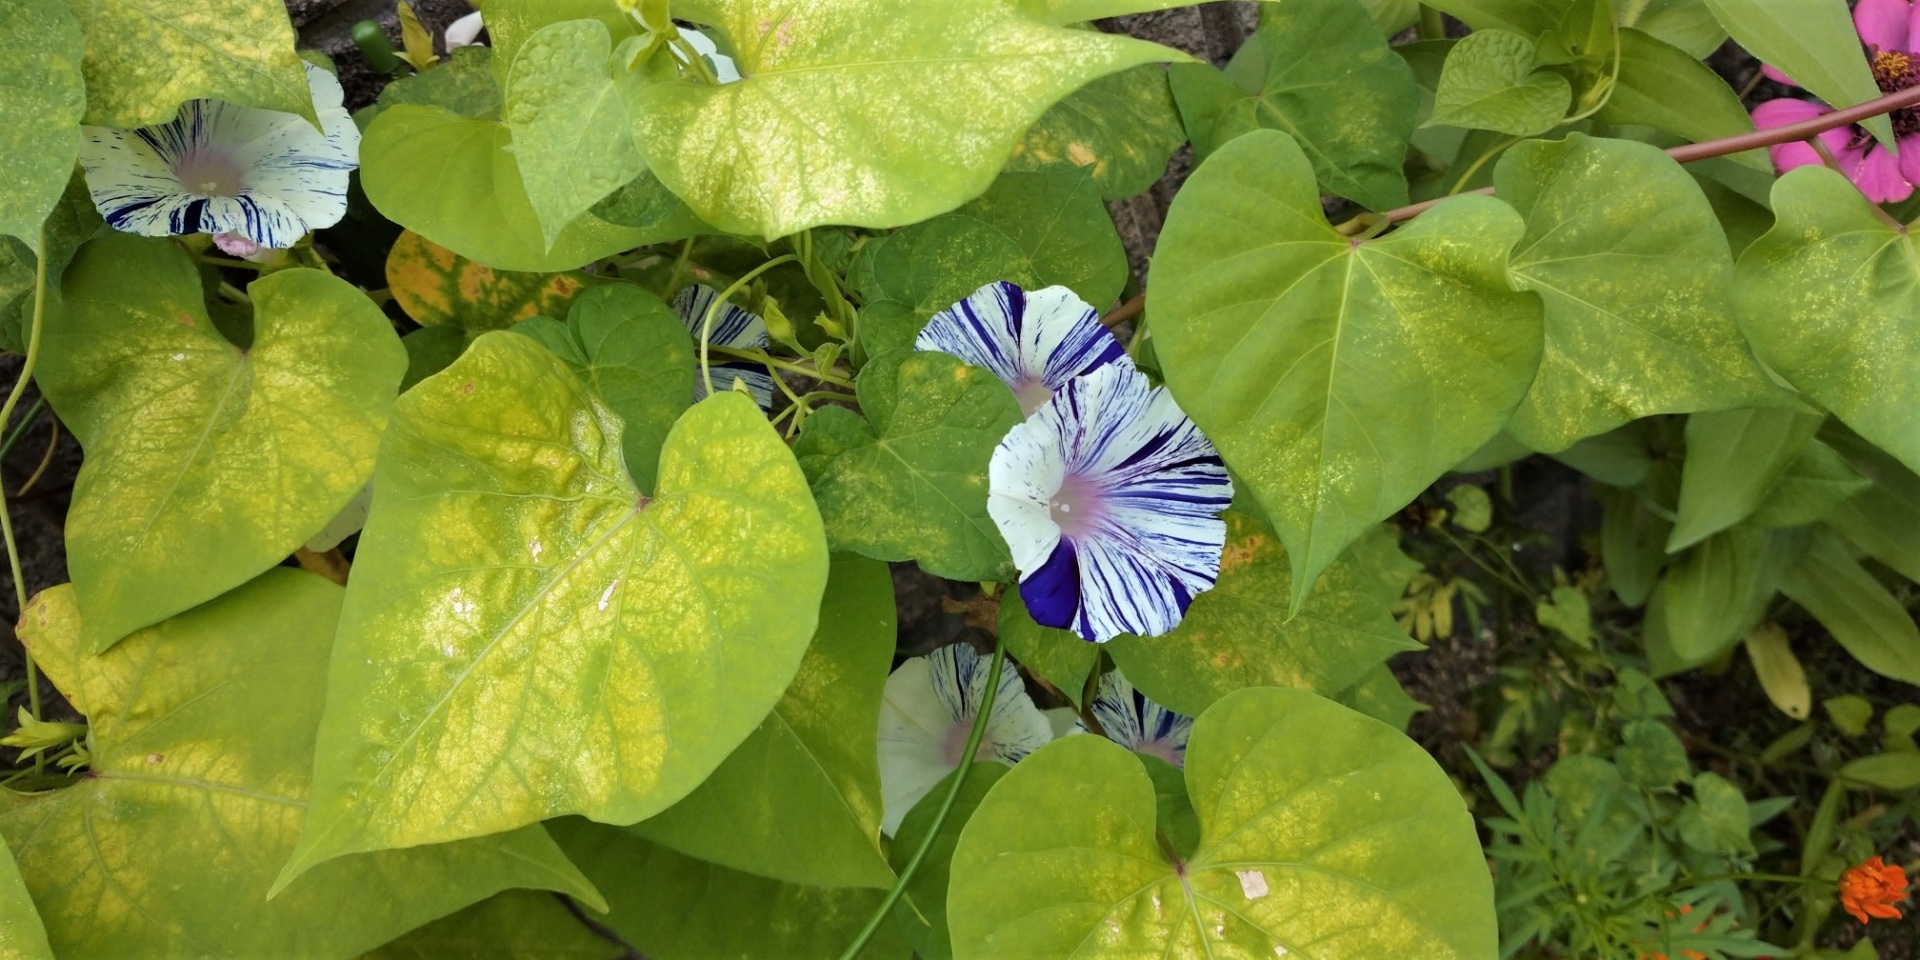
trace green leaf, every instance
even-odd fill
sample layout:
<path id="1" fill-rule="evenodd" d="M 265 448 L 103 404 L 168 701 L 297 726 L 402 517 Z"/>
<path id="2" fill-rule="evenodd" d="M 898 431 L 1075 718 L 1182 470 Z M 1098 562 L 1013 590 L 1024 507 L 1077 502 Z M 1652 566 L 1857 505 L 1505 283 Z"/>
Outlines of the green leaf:
<path id="1" fill-rule="evenodd" d="M 1493 131 L 1518 136 L 1533 136 L 1558 126 L 1572 104 L 1572 89 L 1565 77 L 1549 71 L 1534 71 L 1535 45 L 1527 36 L 1496 29 L 1483 29 L 1459 41 L 1447 55 L 1429 125 L 1445 125 Z"/>
<path id="2" fill-rule="evenodd" d="M 1415 23 L 1419 16 L 1420 0 L 1360 0 L 1361 5 L 1366 8 L 1375 21 L 1384 36 L 1391 38 Z"/>
<path id="3" fill-rule="evenodd" d="M 1091 171 L 1055 169 L 1002 175 L 985 194 L 956 211 L 876 240 L 858 282 L 867 304 L 863 314 L 862 339 L 873 354 L 911 346 L 928 319 L 993 281 L 1006 280 L 1030 289 L 1062 284 L 1098 310 L 1116 301 L 1130 273 L 1124 249 Z"/>
<path id="4" fill-rule="evenodd" d="M 1406 204 L 1408 189 L 1403 167 L 1408 141 L 1414 130 L 1418 93 L 1411 70 L 1387 45 L 1364 8 L 1352 0 L 1299 0 L 1282 4 L 1262 4 L 1260 25 L 1254 40 L 1266 61 L 1260 89 L 1245 92 L 1205 65 L 1173 67 L 1170 77 L 1198 158 L 1203 160 L 1235 138 L 1256 129 L 1280 130 L 1290 135 L 1306 154 L 1320 183 L 1329 191 L 1377 211 Z"/>
<path id="5" fill-rule="evenodd" d="M 1100 659 L 1101 646 L 1087 641 L 1068 630 L 1041 626 L 1034 622 L 1017 589 L 1009 589 L 1001 596 L 998 623 L 999 636 L 1009 653 L 1031 672 L 1050 683 L 1075 706 L 1082 705 L 1087 679 Z"/>
<path id="6" fill-rule="evenodd" d="M 1739 409 L 1696 414 L 1688 418 L 1686 429 L 1687 457 L 1683 468 L 1677 520 L 1666 545 L 1669 553 L 1677 552 L 1740 522 L 1752 513 L 1804 449 L 1821 424 L 1822 416 L 1782 409 Z"/>
<path id="7" fill-rule="evenodd" d="M 1413 716 L 1430 708 L 1411 697 L 1387 664 L 1381 664 L 1368 671 L 1360 680 L 1334 698 L 1338 702 L 1362 714 L 1376 719 L 1401 732 L 1405 732 Z"/>
<path id="8" fill-rule="evenodd" d="M 897 925 L 921 960 L 949 960 L 953 957 L 947 912 L 952 857 L 963 829 L 992 787 L 1012 769 L 999 762 L 974 762 L 949 815 L 892 912 Z M 935 785 L 907 814 L 894 836 L 891 858 L 895 871 L 904 870 L 906 863 L 926 840 L 936 814 L 948 794 L 954 774 L 950 773 Z"/>
<path id="9" fill-rule="evenodd" d="M 73 256 L 84 243 L 106 228 L 92 201 L 82 172 L 76 169 L 59 200 L 45 218 L 45 247 L 48 260 L 46 317 L 57 316 L 60 279 Z M 0 235 L 0 349 L 24 354 L 26 332 L 30 327 L 34 307 L 37 261 L 33 248 L 35 243 Z"/>
<path id="10" fill-rule="evenodd" d="M 1903 792 L 1920 789 L 1920 753 L 1888 753 L 1851 760 L 1838 771 L 1841 778 L 1866 784 L 1888 791 Z"/>
<path id="11" fill-rule="evenodd" d="M 39 595 L 22 618 L 21 635 L 49 675 L 89 717 L 92 768 L 71 787 L 14 802 L 0 820 L 58 956 L 72 960 L 126 957 L 130 944 L 151 958 L 228 957 L 331 958 L 356 956 L 432 919 L 511 886 L 549 888 L 597 902 L 597 894 L 537 826 L 456 844 L 390 851 L 328 863 L 269 901 L 268 887 L 300 831 L 342 590 L 319 576 L 278 568 L 235 591 L 129 638 L 102 656 L 86 656 L 81 618 L 72 589 L 62 585 Z"/>
<path id="12" fill-rule="evenodd" d="M 844 553 L 834 557 L 816 634 L 787 692 L 762 723 L 699 787 L 671 808 L 633 827 L 636 834 L 689 855 L 735 869 L 798 884 L 888 888 L 895 878 L 879 845 L 882 803 L 874 743 L 883 688 L 892 663 L 896 623 L 891 575 L 884 564 Z"/>
<path id="13" fill-rule="evenodd" d="M 1580 647 L 1592 649 L 1592 618 L 1590 604 L 1585 593 L 1576 587 L 1561 585 L 1553 588 L 1549 596 L 1536 604 L 1535 617 L 1541 626 L 1552 629 Z"/>
<path id="14" fill-rule="evenodd" d="M 1371 960 L 1384 957 L 1487 958 L 1497 953 L 1491 883 L 1472 821 L 1452 783 L 1424 751 L 1384 725 L 1300 690 L 1260 689 L 1235 693 L 1198 718 L 1186 757 L 1186 782 L 1201 827 L 1198 851 L 1176 871 L 1157 845 L 1155 790 L 1138 759 L 1111 742 L 1090 735 L 1061 738 L 1024 760 L 996 785 L 972 818 L 955 853 L 949 907 L 956 959 L 1017 955 L 1098 957 L 1311 955 L 1326 960 Z"/>
<path id="15" fill-rule="evenodd" d="M 1629 28 L 1680 49 L 1694 59 L 1703 59 L 1715 52 L 1727 38 L 1727 32 L 1715 18 L 1713 12 L 1703 0 L 1625 0 L 1615 3 L 1616 20 L 1622 28 Z M 1627 43 L 1622 29 L 1623 46 Z"/>
<path id="16" fill-rule="evenodd" d="M 1874 672 L 1905 683 L 1920 684 L 1920 629 L 1897 599 L 1854 559 L 1843 541 L 1824 530 L 1816 535 L 1804 558 L 1783 577 L 1779 589 L 1814 616 L 1855 659 Z"/>
<path id="17" fill-rule="evenodd" d="M 568 817 L 549 824 L 555 839 L 585 874 L 606 892 L 610 912 L 597 918 L 651 960 L 758 960 L 835 960 L 878 907 L 885 892 L 873 889 L 804 887 L 742 873 L 688 857 L 650 843 L 625 830 Z M 883 925 L 860 956 L 861 960 L 908 960 L 909 948 L 893 925 Z"/>
<path id="18" fill-rule="evenodd" d="M 1851 736 L 1859 736 L 1864 735 L 1874 713 L 1873 705 L 1864 698 L 1856 695 L 1843 695 L 1824 700 L 1822 704 L 1834 726 L 1842 733 Z"/>
<path id="19" fill-rule="evenodd" d="M 0 235 L 14 235 L 37 250 L 40 226 L 61 196 L 74 169 L 80 137 L 79 124 L 88 103 L 80 70 L 84 40 L 78 23 L 61 0 L 20 0 L 0 9 Z"/>
<path id="20" fill-rule="evenodd" d="M 510 67 L 504 111 L 527 196 L 539 221 L 546 247 L 550 250 L 561 231 L 605 197 L 648 170 L 626 123 L 631 101 L 645 81 L 646 72 L 630 69 L 614 55 L 614 40 L 608 28 L 598 20 L 582 19 L 553 23 L 539 29 L 520 46 Z"/>
<path id="21" fill-rule="evenodd" d="M 1808 443 L 1799 456 L 1777 480 L 1748 519 L 1753 525 L 1763 527 L 1786 527 L 1806 525 L 1824 520 L 1848 500 L 1872 487 L 1872 483 L 1828 445 L 1816 439 Z"/>
<path id="22" fill-rule="evenodd" d="M 1916 470 L 1920 467 L 1920 330 L 1911 322 L 1920 301 L 1920 255 L 1906 231 L 1887 224 L 1848 179 L 1824 168 L 1811 167 L 1789 172 L 1772 191 L 1777 226 L 1749 247 L 1740 260 L 1736 294 L 1743 328 L 1760 359 L 1866 439 Z"/>
<path id="23" fill-rule="evenodd" d="M 1739 787 L 1713 772 L 1702 772 L 1692 780 L 1693 802 L 1686 806 L 1678 819 L 1679 832 L 1683 841 L 1692 848 L 1707 853 L 1734 855 L 1743 854 L 1752 855 L 1753 847 L 1750 837 L 1751 821 L 1747 803 Z"/>
<path id="24" fill-rule="evenodd" d="M 1864 55 L 1845 0 L 1703 0 L 1720 24 L 1751 54 L 1783 72 L 1801 86 L 1839 109 L 1882 96 Z M 1884 144 L 1893 145 L 1890 121 L 1883 115 L 1862 123 Z"/>
<path id="25" fill-rule="evenodd" d="M 573 269 L 610 254 L 642 245 L 684 238 L 699 230 L 696 222 L 673 216 L 641 227 L 614 225 L 589 213 L 576 218 L 547 245 L 523 183 L 509 128 L 501 122 L 464 117 L 440 107 L 403 104 L 384 110 L 367 129 L 361 147 L 361 182 L 370 201 L 383 215 L 468 258 L 497 269 L 537 272 Z"/>
<path id="26" fill-rule="evenodd" d="M 1534 37 L 1558 26 L 1569 0 L 1434 0 L 1426 5 L 1457 18 L 1476 31 L 1503 30 Z"/>
<path id="27" fill-rule="evenodd" d="M 1719 75 L 1689 53 L 1632 28 L 1620 30 L 1620 72 L 1605 106 L 1595 116 L 1608 124 L 1649 126 L 1698 142 L 1736 135 L 1754 130 L 1753 120 L 1738 96 Z M 1771 173 L 1771 163 L 1763 151 L 1750 151 L 1734 155 L 1733 159 Z"/>
<path id="28" fill-rule="evenodd" d="M 1200 825 L 1185 780 L 1183 770 L 1154 755 L 1143 753 L 1135 753 L 1154 786 L 1157 828 L 1175 857 L 1190 859 L 1198 848 L 1200 840 Z"/>
<path id="29" fill-rule="evenodd" d="M 245 351 L 224 339 L 208 318 L 194 261 L 170 241 L 115 234 L 88 243 L 65 274 L 63 306 L 45 331 L 38 383 L 88 453 L 76 482 L 66 528 L 68 567 L 87 618 L 88 646 L 101 651 L 128 633 L 220 595 L 272 567 L 321 530 L 367 482 L 406 360 L 388 320 L 360 291 L 320 270 L 282 270 L 250 284 L 255 339 Z"/>
<path id="30" fill-rule="evenodd" d="M 1202 165 L 1175 200 L 1157 246 L 1148 307 L 1168 386 L 1183 408 L 1207 434 L 1274 523 L 1297 569 L 1291 605 L 1297 610 L 1320 573 L 1366 528 L 1391 514 L 1493 437 L 1525 393 L 1540 359 L 1540 298 L 1509 290 L 1505 255 L 1525 230 L 1520 218 L 1497 199 L 1456 197 L 1383 238 L 1356 244 L 1327 225 L 1307 159 L 1285 134 L 1262 131 L 1240 137 Z"/>
<path id="31" fill-rule="evenodd" d="M 503 96 L 499 85 L 490 69 L 492 51 L 484 45 L 470 45 L 452 50 L 449 58 L 436 67 L 425 72 L 394 79 L 380 91 L 377 110 L 407 104 L 439 107 L 459 115 L 477 119 L 499 120 L 503 109 Z M 497 43 L 500 35 L 499 28 L 490 24 L 489 30 Z"/>
<path id="32" fill-rule="evenodd" d="M 45 929 L 9 849 L 0 844 L 0 956 L 10 960 L 54 960 Z"/>
<path id="33" fill-rule="evenodd" d="M 657 487 L 642 493 L 621 466 L 621 423 L 561 362 L 527 336 L 494 331 L 481 336 L 456 363 L 401 397 L 382 449 L 372 513 L 362 536 L 330 674 L 307 828 L 281 882 L 342 854 L 482 835 L 574 811 L 627 824 L 658 813 L 691 791 L 760 723 L 793 678 L 812 632 L 827 573 L 826 544 L 802 474 L 762 412 L 747 397 L 725 392 L 695 406 L 676 423 L 661 452 Z"/>
<path id="34" fill-rule="evenodd" d="M 1492 502 L 1485 490 L 1472 484 L 1462 484 L 1449 489 L 1447 499 L 1454 509 L 1449 521 L 1464 530 L 1476 533 L 1486 532 L 1492 522 Z"/>
<path id="35" fill-rule="evenodd" d="M 1673 652 L 1685 663 L 1696 665 L 1717 657 L 1760 621 L 1786 570 L 1794 564 L 1802 542 L 1788 531 L 1768 531 L 1739 525 L 1711 536 L 1675 558 L 1665 580 L 1665 622 Z"/>
<path id="36" fill-rule="evenodd" d="M 1378 527 L 1332 564 L 1314 585 L 1298 615 L 1288 616 L 1292 569 L 1285 549 L 1267 525 L 1240 511 L 1224 512 L 1227 533 L 1217 585 L 1196 598 L 1179 625 L 1167 635 L 1149 638 L 1122 635 L 1105 645 L 1115 664 L 1140 691 L 1169 709 L 1195 717 L 1227 694 L 1244 687 L 1275 686 L 1312 690 L 1328 697 L 1346 689 L 1394 653 L 1419 648 L 1395 622 L 1390 611 L 1406 583 L 1390 586 L 1378 571 L 1404 560 L 1391 533 Z"/>
<path id="37" fill-rule="evenodd" d="M 459 358 L 472 338 L 468 331 L 456 326 L 435 326 L 412 331 L 401 338 L 408 360 L 407 370 L 401 381 L 400 390 L 406 392 L 428 377 L 439 372 Z"/>
<path id="38" fill-rule="evenodd" d="M 1649 415 L 1790 402 L 1759 370 L 1727 306 L 1733 266 L 1725 238 L 1705 196 L 1679 165 L 1656 148 L 1631 141 L 1596 139 L 1574 132 L 1559 142 L 1527 141 L 1507 151 L 1495 170 L 1498 195 L 1527 219 L 1527 233 L 1510 255 L 1514 286 L 1539 292 L 1545 304 L 1545 347 L 1538 375 L 1507 430 L 1536 451 L 1557 452 L 1582 439 Z"/>
<path id="39" fill-rule="evenodd" d="M 565 324 L 539 316 L 512 328 L 545 344 L 622 422 L 621 447 L 626 471 L 640 489 L 653 488 L 661 449 L 673 424 L 692 403 L 697 366 L 692 339 L 678 314 L 658 298 L 636 285 L 621 283 L 592 288 L 573 302 Z"/>
<path id="40" fill-rule="evenodd" d="M 638 33 L 638 23 L 617 4 L 599 0 L 489 0 L 485 15 L 486 28 L 493 51 L 493 68 L 503 84 L 522 45 L 526 43 L 541 29 L 552 24 L 583 19 L 596 19 L 607 28 L 614 44 Z"/>
<path id="41" fill-rule="evenodd" d="M 460 255 L 412 231 L 403 231 L 388 252 L 384 272 L 391 295 L 412 320 L 424 326 L 453 325 L 474 333 L 511 327 L 515 323 L 538 315 L 561 316 L 592 278 L 577 272 L 521 272 L 498 270 Z"/>
<path id="42" fill-rule="evenodd" d="M 1610 587 L 1621 602 L 1630 607 L 1638 607 L 1646 602 L 1665 559 L 1665 545 L 1672 523 L 1656 513 L 1635 493 L 1601 486 L 1597 491 L 1604 508 L 1601 531 L 1602 558 Z"/>
<path id="43" fill-rule="evenodd" d="M 1684 746 L 1668 725 L 1657 720 L 1646 719 L 1629 722 L 1622 727 L 1622 742 L 1615 752 L 1614 759 L 1619 771 L 1628 783 L 1649 790 L 1663 790 L 1688 779 L 1692 774 Z"/>
<path id="44" fill-rule="evenodd" d="M 617 944 L 592 932 L 553 894 L 529 890 L 510 890 L 418 929 L 365 955 L 361 960 L 547 960 L 627 960 L 631 955 Z"/>
<path id="45" fill-rule="evenodd" d="M 172 118 L 183 101 L 206 97 L 315 119 L 312 97 L 301 59 L 295 52 L 295 34 L 282 0 L 208 0 L 185 7 L 145 0 L 68 0 L 68 7 L 80 21 L 85 34 L 83 69 L 87 89 L 86 124 L 127 129 L 156 125 Z"/>
<path id="46" fill-rule="evenodd" d="M 1005 169 L 1010 172 L 1035 171 L 1063 165 L 1089 168 L 1102 197 L 1111 201 L 1135 196 L 1152 186 L 1165 173 L 1170 156 L 1187 140 L 1163 68 L 1157 64 L 1145 64 L 1094 80 L 1052 107 L 1028 130 Z"/>
<path id="47" fill-rule="evenodd" d="M 1896 459 L 1849 432 L 1830 428 L 1826 433 L 1829 440 L 1873 486 L 1839 505 L 1831 519 L 1834 526 L 1864 552 L 1911 580 L 1920 581 L 1920 543 L 1906 533 L 1920 528 L 1920 478 Z"/>
<path id="48" fill-rule="evenodd" d="M 1127 37 L 1057 26 L 1054 13 L 1000 0 L 964 0 L 934 5 L 908 0 L 823 0 L 798 6 L 779 0 L 708 0 L 684 14 L 719 28 L 731 42 L 743 80 L 717 87 L 680 79 L 646 87 L 633 110 L 636 136 L 652 170 L 704 220 L 727 232 L 778 238 L 826 223 L 881 228 L 913 223 L 952 209 L 987 188 L 1027 129 L 1054 103 L 1093 79 L 1147 62 L 1187 59 L 1176 51 Z M 1176 6 L 1178 0 L 1091 0 L 1087 19 L 1110 15 L 1103 9 Z"/>
<path id="49" fill-rule="evenodd" d="M 899 350 L 877 357 L 862 369 L 856 391 L 867 420 L 843 408 L 823 408 L 809 417 L 794 451 L 813 486 L 813 491 L 832 546 L 887 561 L 916 560 L 927 573 L 953 580 L 1008 580 L 1013 574 L 1010 554 L 987 511 L 988 467 L 994 449 L 1022 416 L 1012 392 L 989 372 L 942 353 Z"/>

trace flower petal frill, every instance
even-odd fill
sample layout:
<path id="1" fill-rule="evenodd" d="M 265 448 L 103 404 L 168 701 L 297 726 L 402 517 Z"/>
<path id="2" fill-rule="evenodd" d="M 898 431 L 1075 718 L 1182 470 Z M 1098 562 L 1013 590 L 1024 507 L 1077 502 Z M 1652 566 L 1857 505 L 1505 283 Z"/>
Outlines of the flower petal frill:
<path id="1" fill-rule="evenodd" d="M 79 153 L 93 201 L 106 222 L 116 229 L 145 236 L 209 233 L 225 236 L 222 249 L 244 250 L 247 243 L 270 248 L 289 248 L 308 232 L 338 223 L 346 211 L 349 174 L 357 165 L 360 132 L 343 106 L 342 88 L 332 75 L 308 63 L 306 72 L 321 130 L 299 116 L 204 99 L 184 102 L 173 121 L 132 131 L 85 126 Z"/>
<path id="2" fill-rule="evenodd" d="M 884 809 L 883 832 L 893 836 L 907 813 L 949 773 L 958 768 L 990 671 L 990 661 L 963 642 L 952 644 L 902 663 L 888 678 L 881 706 L 878 736 L 878 759 Z M 976 758 L 1014 764 L 1053 739 L 1053 729 L 1047 717 L 1033 705 L 1016 670 L 1004 666 Z"/>
<path id="3" fill-rule="evenodd" d="M 988 511 L 1009 547 L 1020 576 L 1020 594 L 1034 620 L 1044 626 L 1072 629 L 1084 639 L 1101 643 L 1121 634 L 1160 635 L 1177 625 L 1195 596 L 1211 587 L 1218 577 L 1226 527 L 1218 514 L 1232 503 L 1232 483 L 1217 451 L 1163 388 L 1155 388 L 1131 365 L 1110 364 L 1068 381 L 1054 397 L 1006 435 L 990 459 Z"/>
<path id="4" fill-rule="evenodd" d="M 1158 757 L 1177 767 L 1183 767 L 1185 754 L 1194 719 L 1167 709 L 1144 696 L 1117 670 L 1100 675 L 1096 696 L 1087 706 L 1108 737 L 1128 749 Z"/>
<path id="5" fill-rule="evenodd" d="M 1032 414 L 1069 380 L 1108 365 L 1134 367 L 1122 344 L 1101 324 L 1095 310 L 1062 285 L 1028 293 L 1013 283 L 998 281 L 983 286 L 963 300 L 934 315 L 916 338 L 915 349 L 948 353 L 972 365 L 986 368 L 1015 392 L 1025 414 Z"/>
<path id="6" fill-rule="evenodd" d="M 741 349 L 765 349 L 769 344 L 769 334 L 763 319 L 728 301 L 715 315 L 709 335 L 710 345 Z M 715 390 L 729 390 L 735 378 L 744 382 L 750 395 L 763 410 L 771 410 L 774 388 L 771 376 L 764 366 L 747 361 L 709 359 Z M 695 284 L 682 289 L 672 304 L 694 340 L 697 355 L 707 312 L 719 294 L 713 288 Z M 697 402 L 708 395 L 705 381 L 696 376 L 694 397 Z"/>

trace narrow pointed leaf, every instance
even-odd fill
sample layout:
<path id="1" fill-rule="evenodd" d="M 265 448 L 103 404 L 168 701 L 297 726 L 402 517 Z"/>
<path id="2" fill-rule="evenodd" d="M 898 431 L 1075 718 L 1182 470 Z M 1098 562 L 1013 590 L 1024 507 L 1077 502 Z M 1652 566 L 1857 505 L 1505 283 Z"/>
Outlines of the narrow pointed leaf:
<path id="1" fill-rule="evenodd" d="M 39 595 L 24 616 L 21 634 L 54 681 L 90 711 L 91 770 L 72 787 L 18 801 L 0 815 L 0 825 L 45 921 L 55 951 L 66 960 L 126 958 L 130 944 L 144 958 L 271 957 L 291 960 L 353 957 L 429 921 L 512 886 L 558 890 L 598 903 L 598 895 L 538 826 L 460 843 L 385 852 L 331 862 L 268 900 L 273 876 L 294 845 L 306 813 L 313 746 L 342 590 L 319 576 L 278 568 L 230 594 L 137 634 L 102 656 L 84 656 L 80 614 L 70 587 L 56 587 Z"/>
<path id="2" fill-rule="evenodd" d="M 1785 576 L 1780 589 L 1820 621 L 1846 650 L 1869 669 L 1881 675 L 1910 684 L 1920 684 L 1920 630 L 1902 604 L 1851 556 L 1843 540 L 1825 531 L 1817 536 L 1802 561 Z"/>
<path id="3" fill-rule="evenodd" d="M 1851 106 L 1881 96 L 1844 0 L 1704 0 L 1721 25 L 1752 55 L 1773 66 L 1822 99 L 1838 107 Z M 1893 140 L 1889 119 L 1881 115 L 1863 123 L 1883 144 Z"/>
<path id="4" fill-rule="evenodd" d="M 1242 136 L 1206 162 L 1177 197 L 1157 246 L 1148 307 L 1167 384 L 1184 409 L 1215 443 L 1278 530 L 1295 567 L 1291 606 L 1297 610 L 1321 572 L 1369 526 L 1390 515 L 1496 435 L 1528 388 L 1541 353 L 1540 298 L 1508 288 L 1506 253 L 1525 228 L 1509 206 L 1483 197 L 1457 197 L 1382 239 L 1356 244 L 1326 224 L 1310 165 L 1286 134 L 1263 131 Z"/>
<path id="5" fill-rule="evenodd" d="M 756 727 L 790 682 L 812 635 L 827 568 L 826 544 L 802 474 L 758 407 L 746 397 L 723 392 L 682 415 L 662 449 L 655 490 L 637 490 L 621 464 L 621 423 L 559 360 L 528 336 L 496 331 L 480 337 L 459 361 L 403 396 L 382 452 L 373 511 L 361 540 L 330 674 L 309 824 L 281 882 L 341 854 L 483 835 L 571 812 L 628 824 L 662 811 L 694 788 Z"/>
<path id="6" fill-rule="evenodd" d="M 37 380 L 86 451 L 67 524 L 68 565 L 83 609 L 91 648 L 100 651 L 128 633 L 224 593 L 280 562 L 328 523 L 366 483 L 407 361 L 388 320 L 358 289 L 319 270 L 290 268 L 252 283 L 254 342 L 244 351 L 223 338 L 208 318 L 194 261 L 171 242 L 114 234 L 87 244 L 66 273 L 61 314 L 47 325 Z"/>
<path id="7" fill-rule="evenodd" d="M 1737 523 L 1752 513 L 1807 445 L 1822 421 L 1821 415 L 1782 409 L 1744 409 L 1697 414 L 1689 418 L 1686 429 L 1687 457 L 1683 468 L 1677 520 L 1667 542 L 1668 553 L 1679 551 Z"/>
<path id="8" fill-rule="evenodd" d="M 957 960 L 1016 955 L 1104 958 L 1151 956 L 1312 956 L 1320 960 L 1369 960 L 1393 956 L 1484 960 L 1497 954 L 1491 881 L 1471 818 L 1447 777 L 1425 752 L 1385 725 L 1300 690 L 1258 689 L 1233 694 L 1198 719 L 1186 757 L 1186 784 L 1200 827 L 1198 849 L 1177 872 L 1157 844 L 1155 787 L 1137 758 L 1102 737 L 1076 736 L 1056 741 L 1019 764 L 997 784 L 973 815 L 954 855 L 948 908 Z"/>

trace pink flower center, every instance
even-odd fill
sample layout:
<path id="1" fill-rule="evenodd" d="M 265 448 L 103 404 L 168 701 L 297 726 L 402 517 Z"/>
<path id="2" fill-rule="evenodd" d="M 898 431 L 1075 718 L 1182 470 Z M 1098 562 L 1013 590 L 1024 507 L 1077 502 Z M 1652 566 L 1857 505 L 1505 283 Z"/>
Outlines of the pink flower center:
<path id="1" fill-rule="evenodd" d="M 210 150 L 198 150 L 183 157 L 173 172 L 189 192 L 202 196 L 238 196 L 242 189 L 244 169 L 237 159 L 222 152 Z"/>
<path id="2" fill-rule="evenodd" d="M 968 717 L 963 721 L 955 723 L 949 730 L 940 746 L 940 757 L 943 764 L 954 767 L 958 767 L 971 731 L 973 717 Z M 975 754 L 974 760 L 992 759 L 994 747 L 990 734 L 984 733 Z"/>
<path id="3" fill-rule="evenodd" d="M 1039 376 L 1025 376 L 1015 385 L 1014 391 L 1022 409 L 1023 414 L 1029 416 L 1051 399 L 1053 393 Z"/>
<path id="4" fill-rule="evenodd" d="M 1090 532 L 1097 524 L 1103 512 L 1103 492 L 1098 484 L 1084 477 L 1068 474 L 1049 502 L 1050 517 L 1060 530 L 1062 536 L 1072 539 Z"/>

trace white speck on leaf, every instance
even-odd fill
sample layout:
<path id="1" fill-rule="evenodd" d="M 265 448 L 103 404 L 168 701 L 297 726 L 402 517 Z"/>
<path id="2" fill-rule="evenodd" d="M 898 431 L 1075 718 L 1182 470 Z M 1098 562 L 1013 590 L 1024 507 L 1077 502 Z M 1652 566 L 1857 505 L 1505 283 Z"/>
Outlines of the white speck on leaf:
<path id="1" fill-rule="evenodd" d="M 1244 895 L 1249 901 L 1261 898 L 1269 894 L 1269 886 L 1263 873 L 1258 870 L 1241 870 L 1235 872 L 1239 880 Z"/>
<path id="2" fill-rule="evenodd" d="M 598 600 L 597 605 L 597 609 L 604 612 L 608 607 L 611 597 L 619 585 L 619 579 L 615 579 L 607 587 Z"/>

